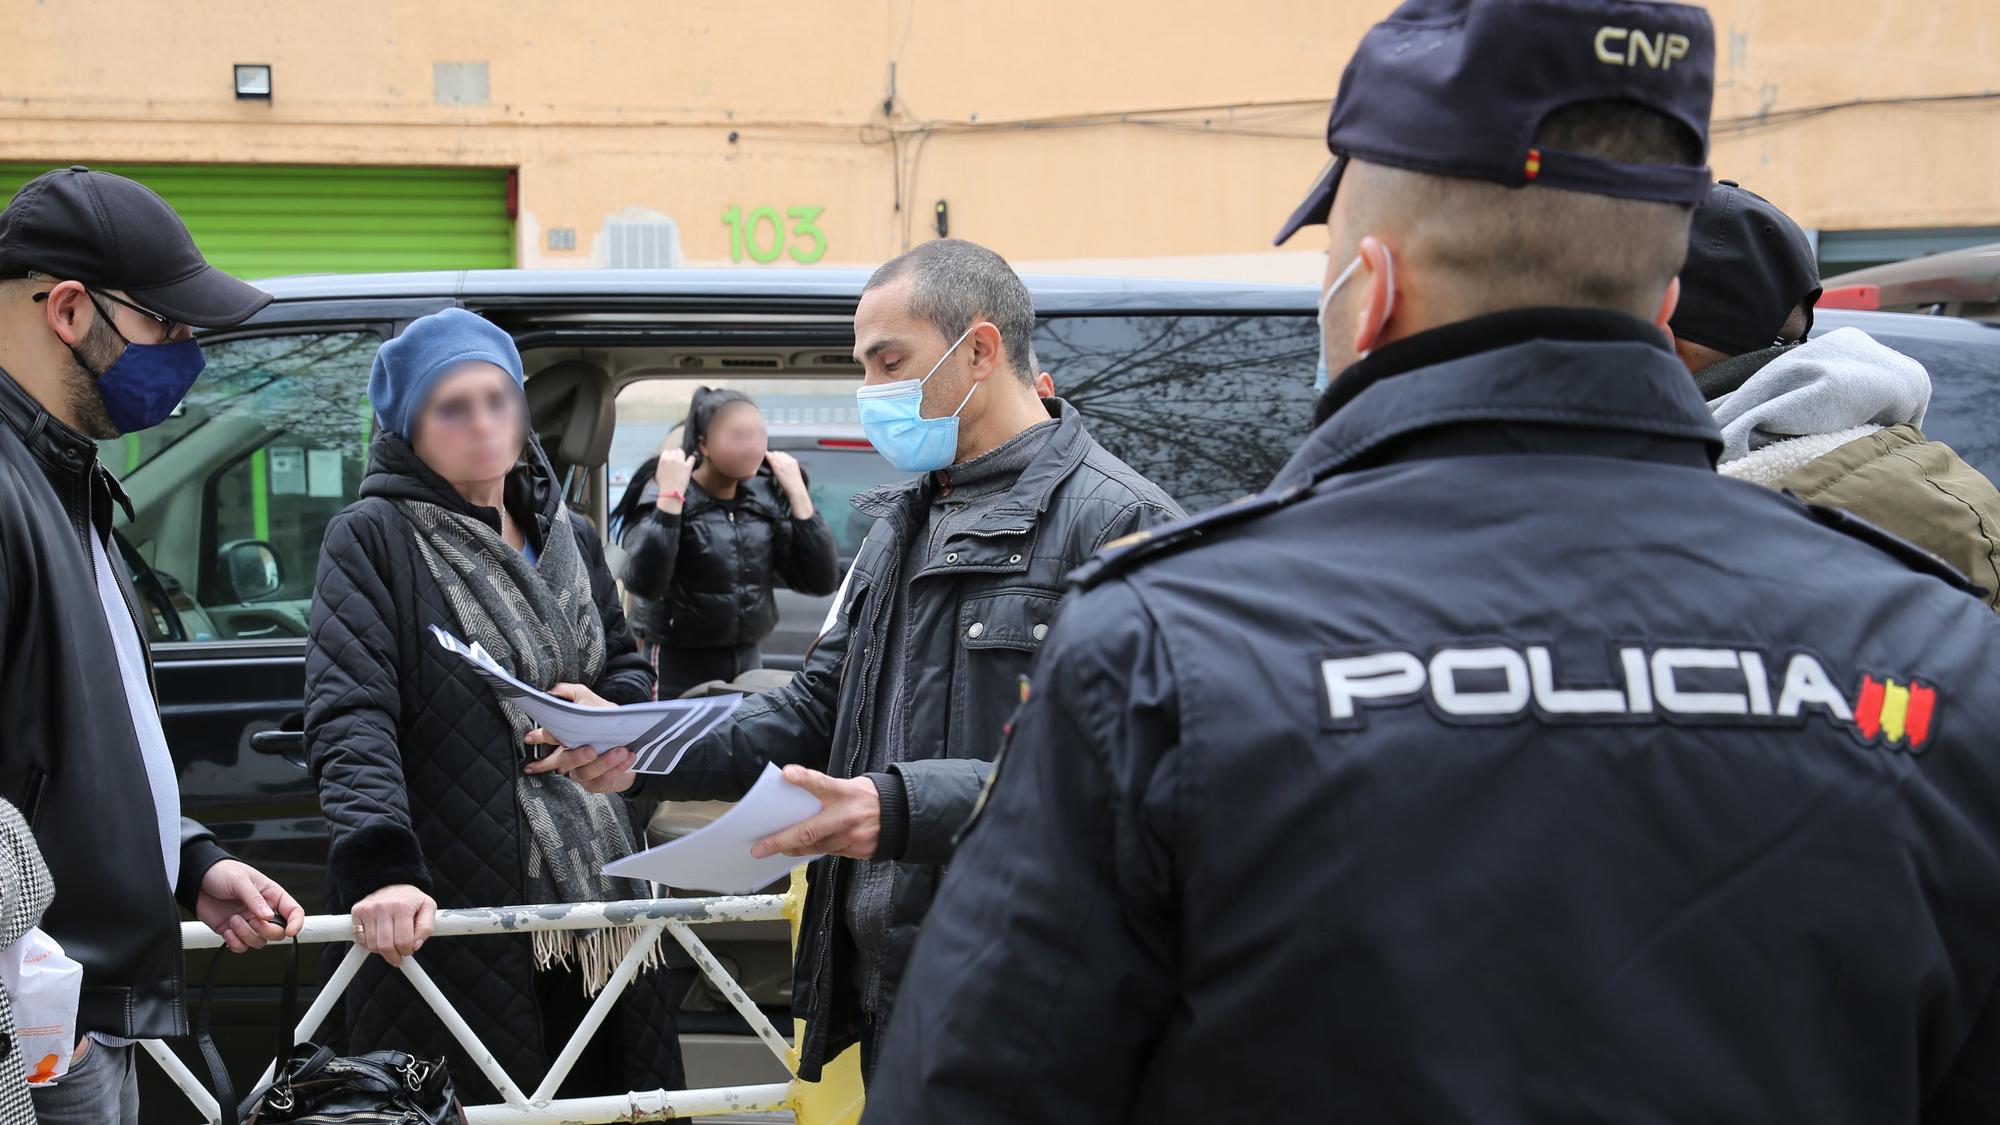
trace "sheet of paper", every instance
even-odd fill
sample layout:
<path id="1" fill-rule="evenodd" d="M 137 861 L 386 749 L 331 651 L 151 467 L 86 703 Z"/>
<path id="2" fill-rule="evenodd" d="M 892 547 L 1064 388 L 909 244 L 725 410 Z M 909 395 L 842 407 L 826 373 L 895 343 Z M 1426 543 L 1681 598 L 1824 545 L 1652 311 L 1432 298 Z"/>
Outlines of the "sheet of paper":
<path id="1" fill-rule="evenodd" d="M 752 857 L 749 848 L 756 841 L 805 820 L 821 810 L 821 802 L 804 789 L 785 781 L 779 768 L 769 763 L 745 797 L 714 821 L 689 835 L 609 863 L 602 870 L 608 875 L 652 881 L 677 889 L 709 891 L 724 894 L 748 894 L 759 890 L 817 856 L 793 857 L 780 854 L 759 860 Z"/>
<path id="2" fill-rule="evenodd" d="M 593 708 L 571 703 L 541 691 L 510 675 L 477 643 L 468 644 L 444 629 L 432 625 L 431 631 L 441 646 L 467 660 L 500 698 L 512 703 L 568 746 L 628 747 L 635 753 L 634 771 L 663 774 L 671 771 L 689 746 L 727 718 L 743 700 L 739 693 L 695 699 L 638 703 L 609 708 Z"/>
<path id="3" fill-rule="evenodd" d="M 309 449 L 306 454 L 308 473 L 308 495 L 315 497 L 344 497 L 342 453 L 336 449 Z"/>
<path id="4" fill-rule="evenodd" d="M 268 458 L 269 488 L 272 495 L 304 495 L 307 491 L 306 451 L 300 447 L 270 446 L 267 451 Z"/>

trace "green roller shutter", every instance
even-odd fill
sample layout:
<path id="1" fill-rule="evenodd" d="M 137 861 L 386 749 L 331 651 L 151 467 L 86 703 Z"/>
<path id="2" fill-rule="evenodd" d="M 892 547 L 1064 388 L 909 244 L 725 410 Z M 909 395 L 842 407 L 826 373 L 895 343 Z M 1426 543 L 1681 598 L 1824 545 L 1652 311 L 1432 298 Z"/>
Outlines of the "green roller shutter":
<path id="1" fill-rule="evenodd" d="M 261 165 L 125 164 L 92 164 L 151 186 L 180 212 L 208 261 L 237 276 L 253 278 L 302 273 L 361 272 L 513 267 L 514 225 L 508 214 L 508 172 L 503 169 Z M 0 162 L 0 199 L 10 199 L 23 184 L 56 164 Z"/>

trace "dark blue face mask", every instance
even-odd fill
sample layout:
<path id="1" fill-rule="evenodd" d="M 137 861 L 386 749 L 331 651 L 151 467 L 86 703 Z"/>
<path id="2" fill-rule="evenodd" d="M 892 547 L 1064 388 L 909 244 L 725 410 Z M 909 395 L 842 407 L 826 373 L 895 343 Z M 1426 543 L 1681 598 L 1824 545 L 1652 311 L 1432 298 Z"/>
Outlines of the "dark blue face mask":
<path id="1" fill-rule="evenodd" d="M 108 420 L 122 435 L 148 429 L 164 421 L 184 399 L 206 365 L 200 344 L 191 336 L 181 340 L 157 344 L 137 344 L 125 338 L 94 293 L 89 296 L 98 315 L 126 345 L 118 358 L 101 372 L 93 371 L 74 346 L 70 349 L 80 365 L 93 375 Z"/>

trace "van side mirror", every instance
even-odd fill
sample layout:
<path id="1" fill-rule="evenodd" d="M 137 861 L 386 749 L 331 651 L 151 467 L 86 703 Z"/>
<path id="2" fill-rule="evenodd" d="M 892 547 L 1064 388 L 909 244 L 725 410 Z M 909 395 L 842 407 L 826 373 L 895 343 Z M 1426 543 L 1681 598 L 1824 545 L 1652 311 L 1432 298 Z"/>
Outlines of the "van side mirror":
<path id="1" fill-rule="evenodd" d="M 282 566 L 273 546 L 269 542 L 257 540 L 239 540 L 224 544 L 220 552 L 221 572 L 229 587 L 233 600 L 239 603 L 250 603 L 270 597 L 282 589 L 284 584 Z"/>

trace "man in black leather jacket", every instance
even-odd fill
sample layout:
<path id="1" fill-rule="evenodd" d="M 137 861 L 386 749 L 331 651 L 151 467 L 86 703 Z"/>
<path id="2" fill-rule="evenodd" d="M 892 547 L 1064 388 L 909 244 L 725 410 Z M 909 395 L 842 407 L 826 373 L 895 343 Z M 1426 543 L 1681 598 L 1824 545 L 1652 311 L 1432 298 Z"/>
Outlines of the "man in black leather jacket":
<path id="1" fill-rule="evenodd" d="M 814 865 L 795 974 L 794 1011 L 806 1019 L 799 1072 L 810 1080 L 848 1044 L 860 1042 L 864 1073 L 894 1005 L 904 961 L 991 766 L 1025 674 L 1049 633 L 1067 573 L 1108 542 L 1179 515 L 1175 502 L 1093 441 L 1074 407 L 1039 396 L 1029 345 L 1034 319 L 1029 293 L 1000 256 L 970 243 L 939 239 L 886 264 L 870 281 L 856 314 L 856 349 L 871 387 L 925 378 L 922 420 L 933 423 L 960 408 L 957 446 L 936 451 L 947 467 L 856 497 L 856 511 L 876 519 L 804 668 L 786 688 L 746 703 L 734 720 L 691 747 L 674 772 L 629 789 L 633 796 L 735 800 L 771 761 L 822 799 L 824 812 L 759 847 L 796 854 L 828 854 Z M 632 786 L 628 755 L 617 753 L 575 767 L 574 777 L 594 787 Z"/>
<path id="2" fill-rule="evenodd" d="M 97 460 L 96 442 L 157 423 L 178 403 L 200 368 L 200 353 L 188 326 L 222 326 L 242 321 L 269 302 L 269 296 L 206 265 L 172 208 L 144 187 L 120 177 L 77 168 L 48 173 L 25 186 L 0 217 L 0 499 L 0 710 L 12 728 L 0 754 L 0 795 L 15 803 L 32 826 L 57 888 L 42 925 L 84 969 L 77 1053 L 66 1075 L 34 1090 L 37 1115 L 45 1123 L 136 1121 L 137 1095 L 131 1039 L 186 1035 L 177 899 L 239 952 L 298 931 L 304 912 L 276 883 L 226 854 L 206 828 L 179 816 L 178 782 L 160 730 L 143 624 L 112 531 L 113 504 L 130 507 L 117 483 Z"/>

